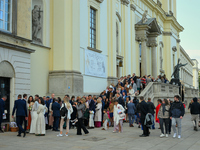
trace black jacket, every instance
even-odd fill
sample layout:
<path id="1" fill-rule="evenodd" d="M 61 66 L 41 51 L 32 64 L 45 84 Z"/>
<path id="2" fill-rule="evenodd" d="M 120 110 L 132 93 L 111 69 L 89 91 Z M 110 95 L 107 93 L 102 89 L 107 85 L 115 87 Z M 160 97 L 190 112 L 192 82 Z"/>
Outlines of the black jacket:
<path id="1" fill-rule="evenodd" d="M 145 118 L 147 114 L 148 112 L 149 114 L 149 109 L 148 104 L 144 101 L 143 100 L 140 104 L 141 118 L 144 119 L 145 119 Z"/>
<path id="2" fill-rule="evenodd" d="M 191 105 L 190 109 L 190 113 L 196 115 L 196 114 L 200 114 L 200 104 L 196 101 L 198 100 L 194 100 L 194 101 Z"/>
<path id="3" fill-rule="evenodd" d="M 149 107 L 149 114 L 150 112 L 153 116 L 155 112 L 155 110 L 154 112 L 155 108 L 155 105 L 151 102 L 147 102 L 147 103 Z"/>
<path id="4" fill-rule="evenodd" d="M 170 110 L 170 117 L 176 118 L 180 118 L 181 115 L 183 118 L 185 111 L 185 110 L 182 102 L 178 101 L 179 102 L 174 101 L 171 105 Z"/>
<path id="5" fill-rule="evenodd" d="M 125 106 L 125 104 L 123 98 L 120 96 L 118 99 L 118 103 L 122 105 L 124 108 Z"/>

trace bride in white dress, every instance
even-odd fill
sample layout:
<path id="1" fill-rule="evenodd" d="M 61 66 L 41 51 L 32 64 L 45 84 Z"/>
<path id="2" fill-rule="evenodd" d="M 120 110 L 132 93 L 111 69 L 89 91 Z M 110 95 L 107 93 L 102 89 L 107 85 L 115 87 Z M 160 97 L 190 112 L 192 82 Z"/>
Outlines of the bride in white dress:
<path id="1" fill-rule="evenodd" d="M 35 133 L 36 131 L 36 123 L 38 115 L 37 112 L 39 105 L 38 101 L 36 100 L 34 104 L 33 105 L 31 115 L 31 120 L 32 118 L 31 122 L 30 131 L 29 133 Z"/>
<path id="2" fill-rule="evenodd" d="M 35 135 L 38 136 L 42 136 L 40 135 L 44 136 L 46 132 L 45 127 L 45 119 L 44 115 L 47 111 L 47 107 L 46 107 L 43 99 L 42 98 L 41 96 L 39 99 L 39 106 L 37 111 L 38 117 L 36 123 L 36 130 Z"/>

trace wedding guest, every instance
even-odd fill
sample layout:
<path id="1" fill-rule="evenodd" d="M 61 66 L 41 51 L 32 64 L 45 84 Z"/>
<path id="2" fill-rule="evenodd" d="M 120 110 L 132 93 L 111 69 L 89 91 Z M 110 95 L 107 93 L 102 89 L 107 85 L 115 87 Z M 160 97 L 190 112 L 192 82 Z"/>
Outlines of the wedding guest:
<path id="1" fill-rule="evenodd" d="M 7 96 L 3 96 L 0 100 L 0 132 L 4 132 L 1 128 L 1 124 L 3 119 L 3 115 L 5 107 L 5 102 L 7 98 Z"/>
<path id="2" fill-rule="evenodd" d="M 46 132 L 45 127 L 46 123 L 45 125 L 45 119 L 44 115 L 47 111 L 47 107 L 45 105 L 44 101 L 42 97 L 39 97 L 38 103 L 39 103 L 38 109 L 37 112 L 38 115 L 36 123 L 36 130 L 35 135 L 38 136 L 44 136 Z"/>
<path id="3" fill-rule="evenodd" d="M 169 113 L 170 107 L 169 103 L 167 99 L 165 99 L 163 100 L 158 113 L 159 123 L 160 121 L 161 134 L 160 136 L 161 138 L 166 136 L 167 137 L 168 137 L 169 131 L 169 119 L 170 121 L 169 117 Z M 165 125 L 165 133 L 164 135 L 164 130 L 163 125 Z"/>
<path id="4" fill-rule="evenodd" d="M 95 108 L 95 104 L 94 100 L 93 100 L 91 95 L 88 96 L 89 100 L 89 110 L 90 114 L 89 121 L 89 129 L 94 129 L 94 118 Z"/>
<path id="5" fill-rule="evenodd" d="M 28 123 L 27 130 L 30 130 L 31 122 L 31 113 L 34 102 L 33 96 L 29 96 L 28 101 Z"/>
<path id="6" fill-rule="evenodd" d="M 104 113 L 103 118 L 103 126 L 102 130 L 107 130 L 107 126 L 109 126 L 107 124 L 109 119 L 108 115 L 106 111 L 106 109 L 104 109 L 103 112 Z"/>
<path id="7" fill-rule="evenodd" d="M 96 110 L 95 116 L 95 120 L 94 118 L 95 123 L 95 127 L 99 127 L 97 128 L 101 127 L 102 115 L 102 104 L 100 98 L 99 100 L 98 98 L 96 107 L 95 112 Z"/>
<path id="8" fill-rule="evenodd" d="M 73 113 L 73 109 L 71 105 L 68 97 L 63 99 L 64 103 L 62 103 L 62 105 L 60 109 L 61 110 L 64 106 L 67 110 L 67 112 L 65 116 L 61 116 L 60 127 L 60 133 L 56 136 L 61 137 L 63 136 L 63 126 L 65 121 L 66 123 L 66 132 L 65 136 L 68 136 L 69 130 L 69 121 L 71 118 L 71 114 Z"/>
<path id="9" fill-rule="evenodd" d="M 159 123 L 159 130 L 160 128 L 160 124 L 158 116 L 158 113 L 162 102 L 161 98 L 160 100 L 159 98 L 157 102 L 158 104 L 156 108 L 156 122 Z"/>
<path id="10" fill-rule="evenodd" d="M 59 131 L 58 128 L 59 124 L 60 112 L 60 107 L 61 107 L 59 103 L 58 104 L 58 99 L 55 99 L 55 101 L 52 105 L 53 117 L 54 117 L 53 128 L 54 131 Z"/>
<path id="11" fill-rule="evenodd" d="M 27 105 L 25 101 L 23 99 L 22 101 L 22 96 L 20 95 L 18 95 L 18 100 L 15 101 L 13 110 L 12 114 L 12 118 L 14 118 L 15 110 L 16 112 L 16 119 L 17 125 L 19 128 L 18 134 L 17 136 L 21 137 L 21 133 L 24 133 L 23 137 L 27 136 L 26 135 L 26 128 L 23 128 L 22 127 L 23 122 L 25 125 L 26 121 L 24 121 L 28 119 L 27 116 L 27 108 L 26 104 Z M 26 127 L 26 125 L 24 126 Z"/>
<path id="12" fill-rule="evenodd" d="M 128 110 L 127 108 L 128 111 L 127 111 L 129 119 L 129 125 L 130 127 L 134 127 L 134 124 L 133 126 L 135 115 L 134 117 L 136 110 L 136 108 L 134 102 L 133 104 L 133 100 L 130 100 L 130 104 L 129 102 L 127 105 Z"/>
<path id="13" fill-rule="evenodd" d="M 114 124 L 113 117 L 114 103 L 114 97 L 113 99 L 112 97 L 111 102 L 109 106 L 110 114 L 110 119 L 111 125 L 113 128 Z"/>
<path id="14" fill-rule="evenodd" d="M 31 114 L 31 121 L 30 132 L 28 133 L 34 133 L 35 135 L 36 130 L 36 126 L 37 116 L 38 118 L 37 112 L 39 105 L 38 100 L 39 102 L 39 95 L 35 95 L 35 102 L 33 102 Z"/>
<path id="15" fill-rule="evenodd" d="M 53 114 L 52 105 L 55 101 L 57 99 L 54 98 L 52 102 L 51 104 L 50 102 L 49 109 L 49 129 L 51 129 L 53 125 L 54 119 Z"/>
<path id="16" fill-rule="evenodd" d="M 80 104 L 78 106 L 77 102 L 74 102 L 74 105 L 76 105 L 78 117 L 77 133 L 77 135 L 82 135 L 81 130 L 82 128 L 84 132 L 86 134 L 88 134 L 89 133 L 85 126 L 84 127 L 83 120 L 83 112 L 85 111 L 86 107 L 85 102 L 85 98 L 81 98 L 80 100 Z"/>
<path id="17" fill-rule="evenodd" d="M 114 103 L 115 104 L 114 107 L 114 112 L 113 110 L 114 114 L 113 112 L 114 118 L 114 131 L 112 132 L 116 132 L 118 131 L 119 133 L 123 132 L 123 120 L 125 116 L 124 111 L 125 111 L 122 105 L 118 104 L 118 100 L 115 100 Z"/>

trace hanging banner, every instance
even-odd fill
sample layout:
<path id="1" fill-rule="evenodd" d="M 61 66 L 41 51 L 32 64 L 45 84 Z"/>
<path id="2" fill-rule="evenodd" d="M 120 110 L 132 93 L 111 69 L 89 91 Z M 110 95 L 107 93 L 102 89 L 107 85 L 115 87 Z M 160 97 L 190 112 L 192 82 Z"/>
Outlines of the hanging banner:
<path id="1" fill-rule="evenodd" d="M 106 56 L 102 54 L 88 50 L 86 48 L 85 53 L 85 75 L 95 76 L 98 77 L 102 77 L 106 78 L 107 77 L 106 72 L 107 63 Z"/>

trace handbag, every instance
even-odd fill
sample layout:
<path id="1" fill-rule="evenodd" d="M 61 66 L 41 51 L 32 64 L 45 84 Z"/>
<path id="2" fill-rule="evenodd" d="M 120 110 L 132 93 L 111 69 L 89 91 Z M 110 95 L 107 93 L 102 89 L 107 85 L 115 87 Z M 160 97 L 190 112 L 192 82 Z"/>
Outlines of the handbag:
<path id="1" fill-rule="evenodd" d="M 123 114 L 119 114 L 120 118 L 124 118 L 125 117 L 125 113 L 121 113 Z"/>

